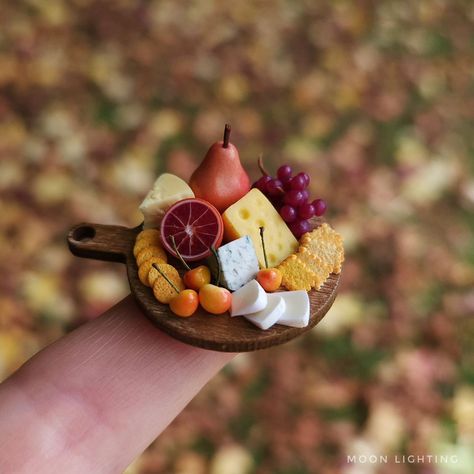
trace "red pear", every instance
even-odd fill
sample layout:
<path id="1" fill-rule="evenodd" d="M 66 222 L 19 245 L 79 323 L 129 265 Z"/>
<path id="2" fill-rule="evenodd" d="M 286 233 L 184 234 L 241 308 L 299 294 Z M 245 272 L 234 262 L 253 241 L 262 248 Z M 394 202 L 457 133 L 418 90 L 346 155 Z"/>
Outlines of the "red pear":
<path id="1" fill-rule="evenodd" d="M 192 175 L 189 184 L 196 197 L 206 200 L 212 204 L 222 213 L 231 205 L 237 201 L 249 191 L 250 187 L 250 182 L 249 177 L 242 166 L 237 148 L 229 142 L 231 127 L 226 123 L 224 133 L 224 139 L 215 143 L 211 146 L 202 162 Z"/>

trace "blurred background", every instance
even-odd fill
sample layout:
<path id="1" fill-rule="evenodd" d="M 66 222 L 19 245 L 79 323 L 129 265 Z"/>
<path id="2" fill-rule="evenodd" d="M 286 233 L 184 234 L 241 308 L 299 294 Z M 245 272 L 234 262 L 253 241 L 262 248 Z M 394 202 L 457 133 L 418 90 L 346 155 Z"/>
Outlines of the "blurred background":
<path id="1" fill-rule="evenodd" d="M 254 2 L 182 1 L 25 0 L 2 3 L 0 43 L 0 378 L 5 378 L 36 351 L 100 313 L 129 293 L 123 266 L 78 259 L 69 254 L 64 238 L 69 226 L 81 221 L 134 225 L 141 222 L 137 207 L 159 173 L 168 170 L 187 179 L 213 141 L 221 139 L 224 122 L 229 121 L 243 162 L 253 179 L 258 178 L 257 155 L 262 152 L 271 172 L 284 162 L 310 173 L 312 196 L 328 200 L 327 220 L 345 237 L 346 258 L 340 294 L 324 321 L 307 335 L 279 348 L 239 356 L 212 381 L 148 450 L 127 469 L 130 474 L 187 474 L 472 473 L 474 468 L 474 153 L 474 4 L 468 0 L 365 1 L 259 0 Z M 347 465 L 347 455 L 456 455 L 458 463 Z"/>

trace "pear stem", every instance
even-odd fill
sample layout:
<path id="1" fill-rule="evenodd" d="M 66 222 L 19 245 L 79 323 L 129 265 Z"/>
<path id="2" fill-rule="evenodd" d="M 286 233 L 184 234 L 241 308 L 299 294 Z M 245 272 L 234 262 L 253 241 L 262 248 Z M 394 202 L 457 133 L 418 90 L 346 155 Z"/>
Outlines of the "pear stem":
<path id="1" fill-rule="evenodd" d="M 259 157 L 258 158 L 258 166 L 263 176 L 269 176 L 269 174 L 266 170 L 263 163 L 263 153 L 260 153 Z"/>
<path id="2" fill-rule="evenodd" d="M 228 148 L 230 138 L 231 128 L 230 124 L 225 124 L 224 134 L 223 141 L 223 148 Z"/>
<path id="3" fill-rule="evenodd" d="M 216 261 L 217 267 L 217 271 L 216 286 L 220 286 L 220 282 L 221 270 L 220 263 L 216 249 L 215 250 L 214 246 L 211 246 L 211 251 L 213 254 Z"/>
<path id="4" fill-rule="evenodd" d="M 268 268 L 268 263 L 266 251 L 264 239 L 263 235 L 264 233 L 264 228 L 262 225 L 260 228 L 259 226 L 261 240 L 262 244 L 263 251 L 265 263 L 265 267 Z"/>
<path id="5" fill-rule="evenodd" d="M 176 292 L 178 294 L 180 293 L 179 289 L 176 286 L 166 275 L 158 266 L 156 263 L 151 264 L 171 286 Z"/>
<path id="6" fill-rule="evenodd" d="M 187 263 L 185 261 L 181 255 L 177 247 L 175 240 L 174 235 L 171 235 L 170 237 L 172 242 L 173 248 L 175 252 L 185 268 L 189 271 L 191 269 Z"/>

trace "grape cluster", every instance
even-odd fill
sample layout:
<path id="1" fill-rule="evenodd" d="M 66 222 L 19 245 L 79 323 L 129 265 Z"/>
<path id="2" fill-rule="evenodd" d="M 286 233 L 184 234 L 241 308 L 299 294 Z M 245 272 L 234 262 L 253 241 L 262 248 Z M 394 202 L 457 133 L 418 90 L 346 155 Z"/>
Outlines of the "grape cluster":
<path id="1" fill-rule="evenodd" d="M 323 199 L 319 199 L 309 202 L 309 193 L 307 189 L 311 179 L 307 173 L 301 172 L 292 177 L 292 168 L 288 165 L 281 165 L 277 171 L 277 177 L 273 178 L 266 174 L 257 180 L 252 186 L 257 188 L 268 197 L 283 219 L 288 225 L 295 237 L 299 239 L 303 234 L 312 230 L 312 227 L 309 220 L 314 216 L 322 216 L 326 210 L 326 203 Z"/>

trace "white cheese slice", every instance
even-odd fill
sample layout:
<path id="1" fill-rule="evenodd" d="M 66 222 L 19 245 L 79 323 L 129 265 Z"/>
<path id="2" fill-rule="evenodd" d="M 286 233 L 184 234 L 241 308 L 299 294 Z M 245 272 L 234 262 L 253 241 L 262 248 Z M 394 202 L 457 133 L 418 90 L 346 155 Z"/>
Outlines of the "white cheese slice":
<path id="1" fill-rule="evenodd" d="M 182 199 L 194 197 L 194 193 L 187 183 L 179 177 L 169 173 L 162 173 L 156 180 L 153 186 L 139 207 L 144 217 L 144 228 L 156 228 L 160 226 L 162 218 L 171 205 Z"/>
<path id="2" fill-rule="evenodd" d="M 284 291 L 276 293 L 285 301 L 286 309 L 279 319 L 277 324 L 280 324 L 293 327 L 302 328 L 307 326 L 309 322 L 310 312 L 310 303 L 308 293 L 302 289 L 297 291 Z"/>
<path id="3" fill-rule="evenodd" d="M 245 318 L 261 329 L 265 330 L 269 328 L 275 324 L 283 314 L 285 312 L 286 304 L 284 299 L 280 295 L 280 293 L 273 293 L 267 295 L 268 299 L 268 303 L 266 307 L 260 311 L 250 314 L 246 314 Z"/>
<path id="4" fill-rule="evenodd" d="M 257 256 L 252 241 L 249 236 L 245 236 L 232 241 L 218 248 L 217 252 L 221 270 L 220 283 L 231 291 L 237 290 L 256 277 L 259 270 L 259 266 Z M 215 259 L 212 255 L 209 259 L 209 263 L 214 276 L 218 273 Z"/>
<path id="5" fill-rule="evenodd" d="M 232 294 L 231 316 L 235 316 L 244 315 L 250 313 L 254 313 L 263 309 L 267 306 L 268 297 L 266 292 L 256 280 L 252 280 Z"/>

